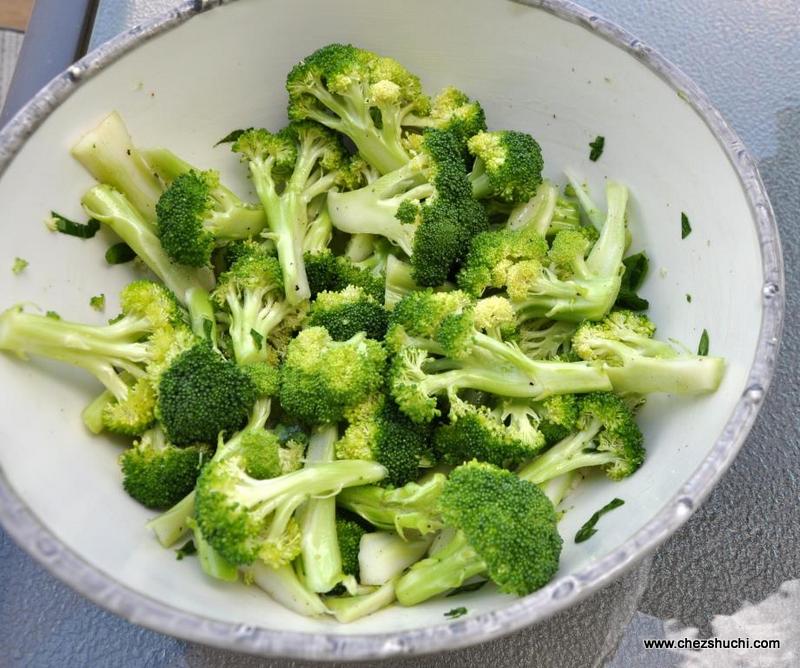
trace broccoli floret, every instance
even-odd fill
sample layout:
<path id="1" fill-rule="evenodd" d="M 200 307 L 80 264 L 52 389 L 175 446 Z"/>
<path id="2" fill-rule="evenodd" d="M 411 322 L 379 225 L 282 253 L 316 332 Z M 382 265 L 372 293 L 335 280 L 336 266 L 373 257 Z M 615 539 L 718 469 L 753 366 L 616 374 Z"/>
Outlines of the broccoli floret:
<path id="1" fill-rule="evenodd" d="M 453 134 L 444 131 L 426 130 L 419 152 L 413 159 L 369 185 L 354 191 L 329 193 L 328 202 L 334 227 L 351 234 L 366 233 L 385 237 L 410 257 L 415 281 L 424 286 L 437 286 L 445 281 L 456 264 L 464 255 L 473 237 L 488 227 L 488 221 L 484 209 L 471 195 L 471 188 L 457 139 Z"/>
<path id="2" fill-rule="evenodd" d="M 82 204 L 88 215 L 107 226 L 125 242 L 144 263 L 189 310 L 193 331 L 200 336 L 216 341 L 216 327 L 214 313 L 207 290 L 213 282 L 213 276 L 208 268 L 193 268 L 176 265 L 168 256 L 162 247 L 158 238 L 124 196 L 109 185 L 99 185 L 89 190 L 82 199 Z"/>
<path id="3" fill-rule="evenodd" d="M 399 488 L 388 488 L 376 485 L 367 485 L 345 489 L 336 498 L 339 506 L 359 516 L 377 528 L 388 531 L 395 531 L 403 537 L 406 531 L 413 531 L 425 535 L 430 534 L 441 528 L 441 522 L 436 509 L 436 505 L 447 478 L 439 472 L 417 483 L 411 482 Z"/>
<path id="4" fill-rule="evenodd" d="M 208 343 L 201 342 L 179 355 L 160 377 L 156 414 L 171 441 L 178 445 L 196 442 L 214 442 L 222 431 L 231 433 L 241 428 L 248 419 L 249 412 L 258 395 L 256 386 L 249 374 L 214 351 Z"/>
<path id="5" fill-rule="evenodd" d="M 550 397 L 540 402 L 535 402 L 532 408 L 539 417 L 538 429 L 543 435 L 548 446 L 558 442 L 577 429 L 579 415 L 580 399 L 576 394 L 563 394 Z"/>
<path id="6" fill-rule="evenodd" d="M 380 340 L 384 338 L 388 322 L 388 315 L 382 305 L 362 288 L 354 286 L 349 286 L 343 290 L 335 292 L 324 291 L 319 293 L 311 306 L 307 326 L 323 326 L 335 341 L 345 341 L 362 332 L 370 339 Z"/>
<path id="7" fill-rule="evenodd" d="M 363 485 L 379 481 L 385 474 L 383 467 L 371 462 L 343 460 L 319 465 L 267 480 L 257 480 L 247 475 L 239 458 L 232 457 L 206 465 L 198 481 L 195 504 L 198 524 L 207 540 L 222 556 L 233 564 L 246 565 L 259 560 L 276 568 L 289 563 L 299 555 L 301 543 L 300 530 L 293 516 L 296 509 L 309 498 L 335 494 L 340 489 L 355 485 Z"/>
<path id="8" fill-rule="evenodd" d="M 311 119 L 347 136 L 352 140 L 361 155 L 382 174 L 392 171 L 407 162 L 410 157 L 403 144 L 405 117 L 412 113 L 424 116 L 429 112 L 430 102 L 422 92 L 419 79 L 404 68 L 396 61 L 350 45 L 332 44 L 321 48 L 297 64 L 288 75 L 286 85 L 289 95 L 289 117 L 294 120 Z"/>
<path id="9" fill-rule="evenodd" d="M 83 165 L 96 180 L 122 193 L 135 209 L 143 220 L 145 228 L 152 232 L 155 228 L 156 216 L 155 206 L 162 193 L 162 186 L 152 167 L 147 161 L 140 150 L 133 145 L 131 137 L 120 115 L 113 111 L 94 128 L 85 134 L 71 150 L 71 154 Z"/>
<path id="10" fill-rule="evenodd" d="M 577 425 L 578 430 L 564 438 L 519 471 L 519 476 L 536 484 L 540 484 L 574 470 L 587 467 L 600 467 L 611 480 L 619 480 L 631 475 L 640 467 L 644 460 L 643 438 L 629 406 L 618 396 L 610 393 L 593 393 L 580 398 Z"/>
<path id="11" fill-rule="evenodd" d="M 340 459 L 360 459 L 376 461 L 386 467 L 387 471 L 385 482 L 392 485 L 401 486 L 413 480 L 417 479 L 420 467 L 429 449 L 429 434 L 426 426 L 415 424 L 399 411 L 394 402 L 382 395 L 375 395 L 365 402 L 346 411 L 345 416 L 349 424 L 341 439 L 336 443 L 336 456 Z"/>
<path id="12" fill-rule="evenodd" d="M 208 445 L 198 444 L 182 447 L 178 447 L 168 442 L 162 429 L 156 426 L 147 432 L 119 457 L 123 476 L 123 487 L 130 496 L 148 508 L 163 509 L 173 506 L 193 490 L 198 476 L 202 468 L 211 458 L 211 449 Z"/>
<path id="13" fill-rule="evenodd" d="M 168 256 L 178 263 L 195 267 L 202 267 L 210 264 L 212 251 L 218 243 L 230 240 L 251 238 L 259 234 L 266 224 L 263 208 L 245 204 L 219 182 L 219 174 L 212 170 L 200 172 L 192 170 L 176 177 L 161 196 L 156 206 L 157 224 L 157 233 L 162 245 Z"/>
<path id="14" fill-rule="evenodd" d="M 195 338 L 184 324 L 175 297 L 162 286 L 146 281 L 137 281 L 125 287 L 120 296 L 122 315 L 111 324 L 102 326 L 86 325 L 24 312 L 22 306 L 16 306 L 0 314 L 0 350 L 7 350 L 24 357 L 30 354 L 46 357 L 78 366 L 92 373 L 106 388 L 113 398 L 101 403 L 101 428 L 128 435 L 140 434 L 154 422 L 154 389 L 162 369 L 195 343 Z"/>
<path id="15" fill-rule="evenodd" d="M 475 237 L 464 265 L 458 275 L 458 286 L 473 296 L 480 297 L 487 288 L 504 288 L 509 282 L 509 272 L 521 262 L 543 262 L 547 255 L 548 249 L 545 239 L 530 226 L 517 230 L 505 229 L 483 232 Z"/>
<path id="16" fill-rule="evenodd" d="M 403 605 L 414 605 L 463 584 L 470 577 L 486 575 L 505 593 L 524 597 L 548 583 L 557 571 L 562 542 L 557 530 L 556 514 L 551 502 L 537 486 L 517 477 L 512 473 L 485 463 L 471 462 L 458 467 L 451 473 L 439 500 L 439 507 L 446 526 L 456 530 L 452 538 L 432 556 L 417 563 L 399 580 L 396 589 L 398 601 Z"/>
<path id="17" fill-rule="evenodd" d="M 517 342 L 520 348 L 525 354 L 534 359 L 564 359 L 569 357 L 571 353 L 571 341 L 578 325 L 568 321 L 556 321 L 543 318 L 536 318 L 519 324 Z"/>
<path id="18" fill-rule="evenodd" d="M 429 290 L 412 293 L 397 305 L 392 313 L 387 343 L 395 354 L 390 373 L 390 387 L 392 395 L 403 412 L 416 422 L 428 422 L 438 415 L 437 396 L 446 391 L 452 400 L 460 390 L 473 389 L 508 398 L 542 399 L 554 394 L 610 390 L 610 384 L 603 372 L 587 364 L 531 360 L 514 345 L 497 337 L 514 320 L 514 313 L 508 301 L 497 296 L 476 302 L 461 291 L 434 293 Z"/>
<path id="19" fill-rule="evenodd" d="M 467 143 L 469 152 L 475 157 L 475 163 L 470 174 L 473 196 L 477 199 L 495 198 L 505 202 L 520 203 L 529 200 L 535 193 L 537 188 L 542 182 L 543 159 L 539 145 L 529 134 L 513 131 L 495 131 L 493 132 L 480 132 L 469 139 Z"/>
<path id="20" fill-rule="evenodd" d="M 326 249 L 318 253 L 308 253 L 304 256 L 312 298 L 325 291 L 337 292 L 345 289 L 349 286 L 359 287 L 379 302 L 383 303 L 384 297 L 384 281 L 382 276 L 373 274 L 371 270 L 358 266 L 346 257 L 333 254 L 330 250 Z"/>
<path id="21" fill-rule="evenodd" d="M 346 153 L 338 137 L 324 126 L 308 121 L 293 123 L 274 134 L 262 129 L 252 129 L 244 132 L 233 144 L 232 149 L 242 155 L 242 160 L 248 163 L 251 177 L 267 217 L 270 238 L 276 247 L 283 274 L 283 282 L 287 300 L 291 305 L 307 299 L 311 295 L 303 258 L 306 235 L 310 232 L 316 236 L 318 230 L 309 227 L 313 219 L 308 209 L 315 198 L 326 193 L 342 179 L 340 168 L 346 163 Z"/>
<path id="22" fill-rule="evenodd" d="M 453 87 L 446 87 L 435 97 L 430 107 L 430 113 L 425 116 L 409 115 L 406 119 L 406 125 L 422 128 L 433 128 L 452 132 L 458 139 L 465 149 L 469 138 L 486 129 L 486 122 L 485 113 L 479 102 L 471 100 L 465 93 Z M 405 145 L 407 149 L 413 153 L 419 139 L 419 135 L 408 135 Z"/>
<path id="23" fill-rule="evenodd" d="M 363 521 L 355 515 L 339 509 L 336 516 L 336 528 L 337 538 L 340 550 L 343 574 L 359 578 L 359 549 L 362 536 L 366 534 L 368 530 Z"/>
<path id="24" fill-rule="evenodd" d="M 472 460 L 487 462 L 500 467 L 511 468 L 534 457 L 545 446 L 544 438 L 537 428 L 538 419 L 536 415 L 527 416 L 523 406 L 510 403 L 493 410 L 485 406 L 475 406 L 463 401 L 457 400 L 450 410 L 450 422 L 437 428 L 434 434 L 434 445 L 436 454 L 445 463 L 456 466 Z"/>
<path id="25" fill-rule="evenodd" d="M 617 392 L 644 394 L 658 392 L 665 392 L 677 394 L 690 394 L 714 391 L 718 388 L 723 376 L 725 364 L 723 358 L 693 355 L 687 352 L 679 352 L 667 343 L 653 339 L 655 325 L 644 315 L 625 310 L 611 312 L 605 319 L 597 323 L 584 322 L 572 338 L 572 348 L 583 359 L 601 363 Z"/>
<path id="26" fill-rule="evenodd" d="M 212 294 L 212 299 L 225 314 L 228 321 L 228 332 L 236 361 L 240 364 L 262 361 L 276 361 L 278 352 L 282 351 L 291 335 L 302 320 L 303 309 L 299 310 L 287 302 L 284 297 L 281 267 L 277 259 L 266 252 L 262 246 L 253 242 L 245 242 L 244 247 L 237 252 L 238 257 L 227 271 L 221 274 L 217 286 Z"/>
<path id="27" fill-rule="evenodd" d="M 301 331 L 297 337 L 290 342 L 281 372 L 280 404 L 289 415 L 309 423 L 335 422 L 342 419 L 345 410 L 361 403 L 382 385 L 386 355 L 381 343 L 367 338 L 362 332 L 343 342 L 334 341 L 324 327 L 310 327 Z"/>
<path id="28" fill-rule="evenodd" d="M 626 244 L 626 228 L 625 215 L 628 193 L 627 188 L 615 182 L 607 182 L 608 215 L 599 237 L 585 258 L 583 258 L 590 242 L 581 232 L 566 230 L 556 234 L 550 259 L 552 268 L 540 260 L 528 260 L 517 263 L 506 270 L 506 285 L 509 296 L 514 302 L 520 320 L 545 317 L 560 320 L 578 321 L 603 317 L 612 307 L 619 291 L 623 269 L 622 258 Z"/>

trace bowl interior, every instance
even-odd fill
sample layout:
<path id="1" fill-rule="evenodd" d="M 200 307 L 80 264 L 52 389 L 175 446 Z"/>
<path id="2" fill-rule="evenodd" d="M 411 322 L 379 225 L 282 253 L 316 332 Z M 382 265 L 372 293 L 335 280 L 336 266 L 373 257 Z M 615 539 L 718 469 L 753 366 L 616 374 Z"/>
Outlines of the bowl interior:
<path id="1" fill-rule="evenodd" d="M 99 322 L 115 314 L 115 291 L 138 273 L 132 266 L 108 267 L 102 258 L 110 236 L 87 241 L 49 233 L 41 223 L 51 209 L 82 220 L 78 200 L 91 181 L 67 152 L 76 139 L 112 109 L 120 111 L 139 146 L 165 145 L 199 166 L 217 167 L 240 194 L 253 196 L 241 166 L 227 148 L 212 145 L 234 128 L 262 125 L 273 130 L 285 124 L 284 77 L 293 64 L 322 44 L 345 40 L 395 57 L 421 76 L 429 92 L 452 83 L 483 102 L 491 127 L 531 131 L 543 147 L 549 177 L 562 184 L 565 166 L 583 176 L 601 201 L 604 178 L 616 178 L 630 185 L 633 250 L 647 249 L 652 269 L 643 289 L 662 338 L 674 338 L 694 350 L 704 327 L 709 331 L 711 352 L 729 360 L 725 381 L 714 396 L 688 400 L 666 396 L 652 397 L 641 416 L 649 460 L 633 478 L 616 484 L 600 479 L 587 480 L 571 498 L 560 529 L 566 541 L 560 573 L 574 573 L 613 550 L 649 522 L 699 466 L 722 431 L 742 390 L 754 355 L 761 319 L 762 265 L 753 221 L 743 189 L 721 146 L 689 104 L 646 66 L 590 31 L 540 10 L 505 2 L 409 0 L 395 5 L 362 0 L 329 0 L 324 3 L 242 0 L 201 15 L 143 44 L 83 84 L 34 132 L 0 180 L 0 225 L 5 241 L 0 247 L 0 291 L 4 306 L 27 300 L 70 319 Z M 514 601 L 487 588 L 459 599 L 434 600 L 412 609 L 393 607 L 349 626 L 299 617 L 275 604 L 257 589 L 209 582 L 193 559 L 176 562 L 174 552 L 162 549 L 143 526 L 152 515 L 123 494 L 116 460 L 122 445 L 86 434 L 79 413 L 98 388 L 91 378 L 55 364 L 0 357 L 0 465 L 15 491 L 54 535 L 97 569 L 158 601 L 213 619 L 274 629 L 349 634 L 421 629 L 444 622 L 443 612 L 463 603 L 472 614 L 506 607 Z M 627 503 L 603 519 L 598 534 L 577 546 L 571 538 L 589 515 L 617 495 Z M 606 151 L 597 163 L 588 162 L 588 143 L 599 133 L 606 137 Z M 102 292 L 109 298 L 105 315 L 89 308 L 89 297 Z M 680 212 L 691 218 L 693 234 L 681 241 Z M 15 255 L 31 264 L 19 277 L 9 271 Z"/>

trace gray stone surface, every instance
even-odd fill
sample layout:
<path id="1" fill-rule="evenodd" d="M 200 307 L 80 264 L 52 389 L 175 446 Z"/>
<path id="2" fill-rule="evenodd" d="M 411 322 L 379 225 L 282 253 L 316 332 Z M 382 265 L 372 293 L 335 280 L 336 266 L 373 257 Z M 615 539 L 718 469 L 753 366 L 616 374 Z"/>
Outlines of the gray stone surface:
<path id="1" fill-rule="evenodd" d="M 656 553 L 647 579 L 648 564 L 601 594 L 547 624 L 477 648 L 414 661 L 414 665 L 548 665 L 542 657 L 550 657 L 554 666 L 582 666 L 600 663 L 622 636 L 609 666 L 675 666 L 681 662 L 674 653 L 643 651 L 640 639 L 664 635 L 666 619 L 708 635 L 714 615 L 731 615 L 745 603 L 765 600 L 786 581 L 800 576 L 800 520 L 797 501 L 800 491 L 798 356 L 798 220 L 800 205 L 800 14 L 796 0 L 776 0 L 749 3 L 728 1 L 584 0 L 583 4 L 622 25 L 679 65 L 703 88 L 757 157 L 781 227 L 786 264 L 788 298 L 784 340 L 778 374 L 752 433 L 729 473 L 687 525 Z M 269 666 L 310 665 L 291 662 L 258 660 L 182 642 L 134 626 L 92 605 L 42 571 L 0 532 L 0 646 L 3 650 L 2 666 Z M 102 0 L 93 39 L 95 44 L 170 4 L 170 0 Z M 629 624 L 637 598 L 639 611 Z"/>

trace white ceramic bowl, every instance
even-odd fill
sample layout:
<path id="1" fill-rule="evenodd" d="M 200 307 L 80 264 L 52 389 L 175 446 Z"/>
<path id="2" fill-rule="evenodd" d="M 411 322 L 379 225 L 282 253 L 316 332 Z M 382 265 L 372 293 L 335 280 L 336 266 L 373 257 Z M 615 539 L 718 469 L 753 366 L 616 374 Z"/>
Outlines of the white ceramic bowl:
<path id="1" fill-rule="evenodd" d="M 548 174 L 558 180 L 564 167 L 571 166 L 599 192 L 606 176 L 625 181 L 632 189 L 631 226 L 636 249 L 647 248 L 653 268 L 644 288 L 662 337 L 673 337 L 694 348 L 703 328 L 710 332 L 711 352 L 729 360 L 724 382 L 716 394 L 698 399 L 651 398 L 641 417 L 649 458 L 638 474 L 619 484 L 597 479 L 581 487 L 561 525 L 565 546 L 560 572 L 551 585 L 520 601 L 485 589 L 457 600 L 469 608 L 469 616 L 448 624 L 443 617 L 455 599 L 433 600 L 412 609 L 393 607 L 348 626 L 300 617 L 276 605 L 258 589 L 209 582 L 193 560 L 177 562 L 172 551 L 162 549 L 143 526 L 152 514 L 123 494 L 116 459 L 120 446 L 84 432 L 79 411 L 98 388 L 83 375 L 59 365 L 0 356 L 0 502 L 0 518 L 11 536 L 51 571 L 96 602 L 137 623 L 190 639 L 249 652 L 320 659 L 352 659 L 441 650 L 485 640 L 547 617 L 608 583 L 682 524 L 728 466 L 752 424 L 772 373 L 782 317 L 782 270 L 777 232 L 763 187 L 750 157 L 698 88 L 661 57 L 618 28 L 569 3 L 550 0 L 523 4 L 474 0 L 411 0 L 395 5 L 365 0 L 331 0 L 312 2 L 241 0 L 205 13 L 218 2 L 187 2 L 168 16 L 107 43 L 51 83 L 0 134 L 0 290 L 3 306 L 29 300 L 74 319 L 100 322 L 105 317 L 89 309 L 88 298 L 101 291 L 110 296 L 132 277 L 130 267 L 108 268 L 103 259 L 104 243 L 49 234 L 41 223 L 51 208 L 80 219 L 79 197 L 92 181 L 67 152 L 76 139 L 112 109 L 120 110 L 139 145 L 166 145 L 197 165 L 219 167 L 227 179 L 247 191 L 242 169 L 229 151 L 211 145 L 231 129 L 259 124 L 274 129 L 285 124 L 284 76 L 295 62 L 326 42 L 348 41 L 395 57 L 422 77 L 428 91 L 453 83 L 484 104 L 492 127 L 531 131 L 543 146 Z M 628 502 L 605 519 L 595 538 L 577 546 L 571 539 L 579 524 L 615 495 Z M 597 163 L 588 162 L 588 142 L 598 134 L 606 136 L 606 151 Z M 8 271 L 15 255 L 29 259 L 30 267 L 17 278 Z M 694 231 L 685 241 L 680 238 L 680 211 L 690 215 Z"/>

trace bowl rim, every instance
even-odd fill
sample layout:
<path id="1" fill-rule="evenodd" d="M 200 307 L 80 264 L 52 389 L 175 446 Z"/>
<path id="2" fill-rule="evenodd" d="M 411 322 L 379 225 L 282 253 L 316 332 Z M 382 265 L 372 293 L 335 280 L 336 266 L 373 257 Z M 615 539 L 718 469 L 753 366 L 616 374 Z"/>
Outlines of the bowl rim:
<path id="1" fill-rule="evenodd" d="M 16 493 L 0 467 L 0 523 L 11 537 L 49 572 L 98 605 L 134 623 L 190 641 L 258 655 L 323 661 L 376 659 L 400 655 L 416 655 L 458 648 L 497 638 L 550 617 L 612 582 L 677 530 L 685 522 L 730 465 L 751 428 L 773 376 L 782 330 L 784 307 L 784 275 L 780 240 L 774 214 L 756 165 L 739 138 L 697 85 L 670 61 L 619 26 L 568 0 L 509 0 L 544 11 L 589 30 L 637 59 L 662 79 L 700 116 L 725 152 L 746 194 L 760 244 L 763 268 L 762 319 L 757 346 L 745 387 L 716 443 L 698 468 L 655 516 L 621 546 L 574 573 L 561 576 L 542 589 L 499 610 L 425 628 L 391 633 L 349 635 L 280 631 L 216 620 L 175 608 L 128 588 L 87 562 L 50 532 Z M 80 84 L 141 44 L 180 25 L 195 16 L 237 0 L 185 0 L 178 6 L 105 42 L 53 79 L 0 130 L 0 178 L 26 141 L 42 123 Z"/>

